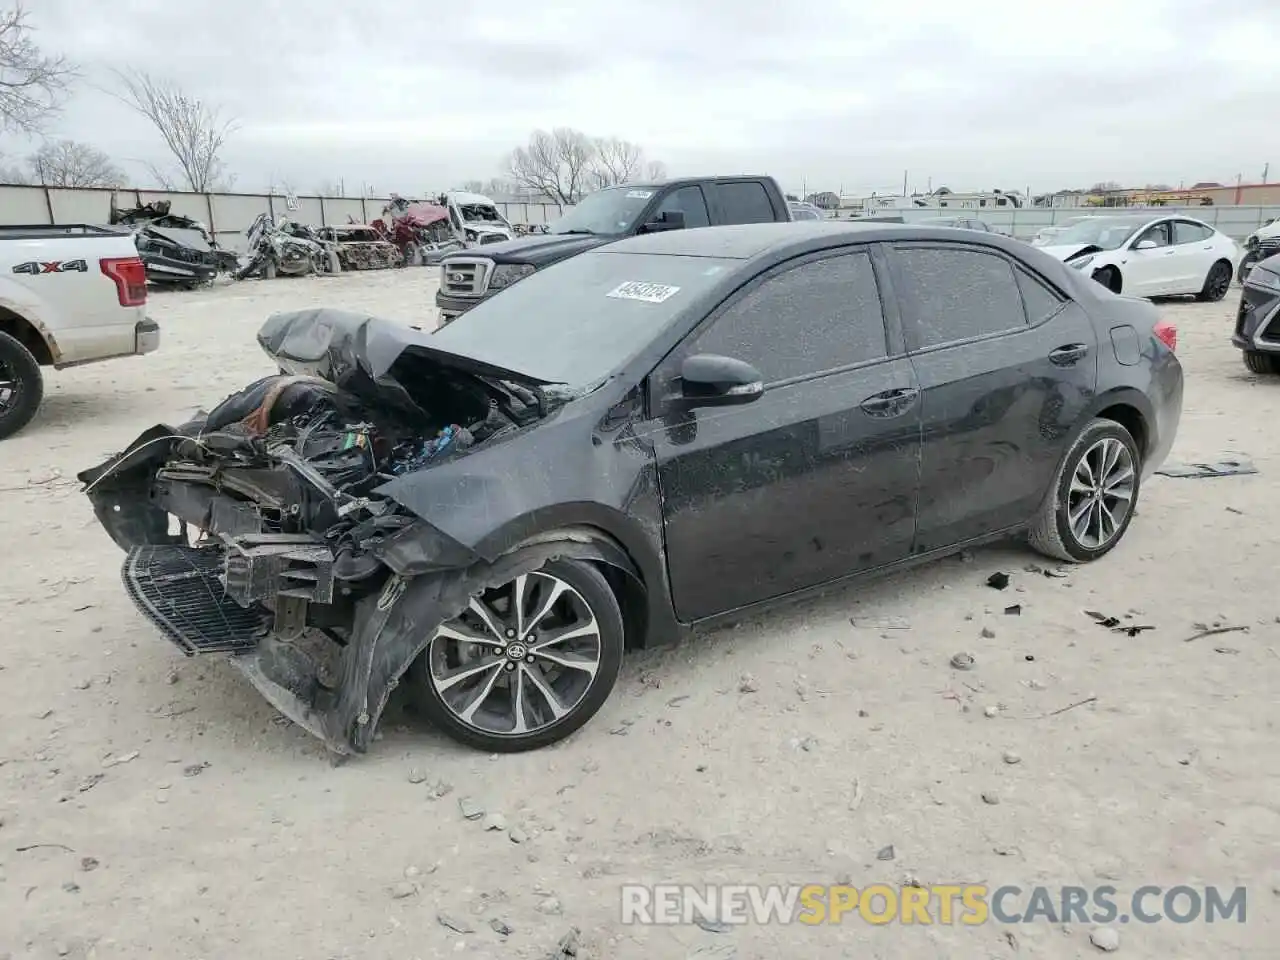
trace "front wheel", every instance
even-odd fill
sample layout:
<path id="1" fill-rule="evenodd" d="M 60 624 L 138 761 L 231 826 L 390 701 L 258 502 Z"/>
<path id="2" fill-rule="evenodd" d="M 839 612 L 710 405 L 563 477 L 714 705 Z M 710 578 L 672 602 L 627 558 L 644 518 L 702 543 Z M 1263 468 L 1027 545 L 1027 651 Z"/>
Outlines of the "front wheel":
<path id="1" fill-rule="evenodd" d="M 29 350 L 17 339 L 0 331 L 0 440 L 13 435 L 28 424 L 37 412 L 43 397 L 43 381 L 38 362 Z"/>
<path id="2" fill-rule="evenodd" d="M 536 749 L 561 740 L 585 724 L 603 705 L 615 684 L 621 666 L 624 644 L 624 625 L 617 598 L 598 568 L 582 561 L 558 560 L 472 598 L 468 608 L 457 618 L 438 626 L 430 643 L 410 669 L 412 695 L 425 715 L 454 739 L 487 752 L 516 752 Z"/>
<path id="3" fill-rule="evenodd" d="M 1141 467 L 1141 454 L 1131 434 L 1120 424 L 1110 420 L 1094 419 L 1085 427 L 1062 462 L 1054 482 L 1029 531 L 1029 542 L 1035 550 L 1056 559 L 1072 562 L 1089 562 L 1106 554 L 1121 540 L 1132 518 L 1139 494 Z"/>
<path id="4" fill-rule="evenodd" d="M 1122 280 L 1119 272 L 1114 266 L 1107 266 L 1096 271 L 1091 275 L 1094 280 L 1114 293 L 1120 294 L 1122 290 Z"/>
<path id="5" fill-rule="evenodd" d="M 1232 272 L 1230 264 L 1226 261 L 1218 261 L 1212 266 L 1207 275 L 1203 286 L 1196 298 L 1202 302 L 1219 302 L 1226 296 L 1232 281 Z"/>

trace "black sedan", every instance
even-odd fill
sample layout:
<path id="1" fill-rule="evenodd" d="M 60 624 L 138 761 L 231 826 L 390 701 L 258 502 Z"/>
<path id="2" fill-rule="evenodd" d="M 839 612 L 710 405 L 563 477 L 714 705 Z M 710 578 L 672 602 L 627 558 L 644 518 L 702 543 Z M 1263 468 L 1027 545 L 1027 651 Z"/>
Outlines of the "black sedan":
<path id="1" fill-rule="evenodd" d="M 1252 372 L 1259 374 L 1280 374 L 1280 253 L 1252 265 L 1243 281 L 1243 288 L 1232 339 L 1233 345 L 1240 349 L 1246 366 Z"/>
<path id="2" fill-rule="evenodd" d="M 1141 482 L 1167 456 L 1180 418 L 1183 384 L 1174 331 L 1149 302 L 1119 297 L 1034 248 L 1004 237 L 907 225 L 790 223 L 676 231 L 615 242 L 538 272 L 433 334 L 341 311 L 307 311 L 270 317 L 258 339 L 281 369 L 190 424 L 154 427 L 121 456 L 81 474 L 102 525 L 127 552 L 123 581 L 137 607 L 187 654 L 224 651 L 276 707 L 341 753 L 367 750 L 391 688 L 404 682 L 427 716 L 455 738 L 486 751 L 518 751 L 555 742 L 580 727 L 606 702 L 626 650 L 859 576 L 906 567 L 982 542 L 1021 534 L 1039 551 L 1066 562 L 1091 562 L 1115 548 L 1133 517 Z"/>

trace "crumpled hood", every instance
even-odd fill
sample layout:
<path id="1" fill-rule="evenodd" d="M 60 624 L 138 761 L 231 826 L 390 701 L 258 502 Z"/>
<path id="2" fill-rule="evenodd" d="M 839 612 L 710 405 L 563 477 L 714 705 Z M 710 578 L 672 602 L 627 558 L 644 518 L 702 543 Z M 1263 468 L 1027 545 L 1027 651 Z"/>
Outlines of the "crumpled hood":
<path id="1" fill-rule="evenodd" d="M 1037 249 L 1044 253 L 1054 257 L 1059 260 L 1065 262 L 1082 253 L 1089 252 L 1095 252 L 1099 249 L 1094 244 L 1080 243 L 1062 245 L 1052 244 L 1039 246 Z"/>
<path id="2" fill-rule="evenodd" d="M 212 248 L 205 235 L 197 229 L 191 228 L 183 228 L 161 227 L 153 225 L 148 225 L 143 228 L 143 233 L 151 233 L 170 242 L 202 252 L 210 252 Z"/>

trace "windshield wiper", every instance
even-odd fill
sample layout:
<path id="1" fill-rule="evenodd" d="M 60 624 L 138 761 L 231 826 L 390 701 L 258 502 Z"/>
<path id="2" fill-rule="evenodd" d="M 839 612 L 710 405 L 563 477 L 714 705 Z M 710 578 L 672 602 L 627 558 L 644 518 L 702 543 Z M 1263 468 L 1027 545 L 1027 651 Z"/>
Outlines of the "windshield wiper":
<path id="1" fill-rule="evenodd" d="M 593 236 L 597 235 L 596 232 L 588 229 L 579 228 L 578 228 L 555 232 L 559 235 L 589 235 Z"/>

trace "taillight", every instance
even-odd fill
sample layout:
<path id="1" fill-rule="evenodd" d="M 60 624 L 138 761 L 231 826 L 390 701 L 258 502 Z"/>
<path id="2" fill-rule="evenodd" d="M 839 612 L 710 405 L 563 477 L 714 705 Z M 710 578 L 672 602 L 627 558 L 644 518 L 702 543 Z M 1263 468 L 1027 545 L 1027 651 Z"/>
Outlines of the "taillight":
<path id="1" fill-rule="evenodd" d="M 1160 321 L 1155 326 L 1153 331 L 1156 337 L 1162 341 L 1171 351 L 1176 351 L 1177 347 L 1177 331 L 1176 326 L 1166 321 Z"/>
<path id="2" fill-rule="evenodd" d="M 123 307 L 143 306 L 146 302 L 147 294 L 145 266 L 139 257 L 126 258 L 105 258 L 100 260 L 101 272 L 113 280 L 117 288 L 119 304 Z"/>

